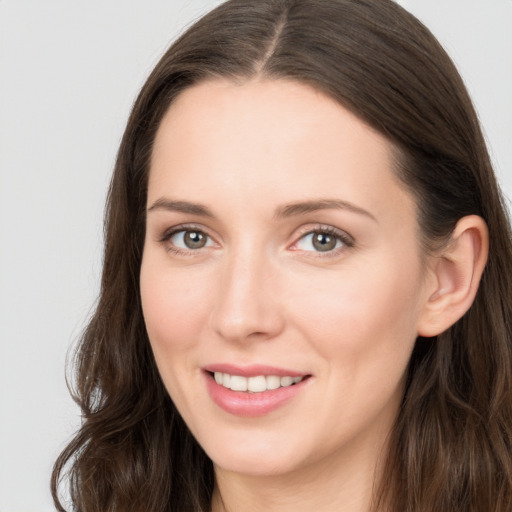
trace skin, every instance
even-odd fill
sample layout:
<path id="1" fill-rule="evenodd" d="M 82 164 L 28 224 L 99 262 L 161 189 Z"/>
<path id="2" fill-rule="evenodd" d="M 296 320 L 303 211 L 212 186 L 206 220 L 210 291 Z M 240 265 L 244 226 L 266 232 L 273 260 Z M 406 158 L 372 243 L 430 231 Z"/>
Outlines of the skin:
<path id="1" fill-rule="evenodd" d="M 369 510 L 371 491 L 404 390 L 404 376 L 413 346 L 428 313 L 427 306 L 438 283 L 419 242 L 415 202 L 393 173 L 393 145 L 333 100 L 302 84 L 282 81 L 256 80 L 239 85 L 219 80 L 196 85 L 181 94 L 165 115 L 156 137 L 149 175 L 147 229 L 140 279 L 144 317 L 155 358 L 166 388 L 195 437 L 213 461 L 217 480 L 212 510 L 260 511 L 343 510 L 347 512 Z M 230 414 L 214 404 L 206 389 L 203 367 L 212 363 L 262 364 L 291 369 L 311 376 L 302 390 L 287 403 L 266 415 L 250 418 Z M 328 228 L 342 237 L 331 251 L 319 252 L 306 234 Z M 163 241 L 172 227 L 205 233 L 207 244 L 199 249 L 186 248 L 181 232 Z M 283 210 L 288 204 L 341 200 L 341 207 Z M 208 209 L 209 216 L 200 211 L 178 211 L 167 204 L 171 201 L 199 204 Z"/>

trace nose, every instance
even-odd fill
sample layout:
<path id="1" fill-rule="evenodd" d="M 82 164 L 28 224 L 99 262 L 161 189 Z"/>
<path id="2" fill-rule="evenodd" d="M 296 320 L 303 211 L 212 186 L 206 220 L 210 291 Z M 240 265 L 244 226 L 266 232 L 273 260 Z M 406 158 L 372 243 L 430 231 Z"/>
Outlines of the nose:
<path id="1" fill-rule="evenodd" d="M 279 278 L 278 273 L 263 254 L 257 254 L 249 249 L 248 251 L 235 253 L 223 263 L 222 269 L 218 277 L 218 295 L 211 316 L 211 327 L 217 335 L 230 342 L 242 342 L 273 339 L 284 329 L 284 318 L 283 309 L 279 303 Z"/>

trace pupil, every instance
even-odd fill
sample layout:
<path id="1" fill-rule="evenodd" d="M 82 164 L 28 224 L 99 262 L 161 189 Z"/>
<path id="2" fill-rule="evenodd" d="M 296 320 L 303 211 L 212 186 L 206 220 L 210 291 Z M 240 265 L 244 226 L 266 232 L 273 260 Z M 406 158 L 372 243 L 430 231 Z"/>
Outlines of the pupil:
<path id="1" fill-rule="evenodd" d="M 189 248 L 194 249 L 201 248 L 205 245 L 206 241 L 206 237 L 202 233 L 198 232 L 186 232 L 184 239 L 185 245 Z"/>
<path id="2" fill-rule="evenodd" d="M 323 233 L 316 233 L 313 239 L 313 244 L 315 248 L 319 251 L 326 252 L 324 251 L 329 251 L 335 248 L 336 244 L 336 239 L 334 236 Z"/>

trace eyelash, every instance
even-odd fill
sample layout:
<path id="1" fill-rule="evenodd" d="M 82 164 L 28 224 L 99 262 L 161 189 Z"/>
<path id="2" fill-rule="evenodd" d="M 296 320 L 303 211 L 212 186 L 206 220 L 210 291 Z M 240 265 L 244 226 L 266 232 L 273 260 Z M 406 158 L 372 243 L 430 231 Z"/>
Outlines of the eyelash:
<path id="1" fill-rule="evenodd" d="M 165 231 L 158 241 L 166 246 L 167 251 L 177 255 L 195 255 L 200 249 L 190 249 L 188 250 L 177 247 L 168 243 L 173 236 L 181 232 L 185 233 L 190 232 L 200 233 L 212 241 L 212 238 L 206 233 L 204 229 L 194 225 L 187 224 L 185 225 L 181 225 L 175 226 Z"/>
<path id="2" fill-rule="evenodd" d="M 317 251 L 303 251 L 311 254 L 308 256 L 319 258 L 323 258 L 336 257 L 342 252 L 355 246 L 355 241 L 351 236 L 344 232 L 331 226 L 321 225 L 317 225 L 314 229 L 308 228 L 304 230 L 293 244 L 293 246 L 297 245 L 301 240 L 310 235 L 321 234 L 334 237 L 336 240 L 341 242 L 342 246 L 325 252 Z M 293 249 L 297 251 L 301 249 Z"/>
<path id="3" fill-rule="evenodd" d="M 317 225 L 313 229 L 309 228 L 304 230 L 292 245 L 296 245 L 308 235 L 323 234 L 333 237 L 342 243 L 342 247 L 335 248 L 331 250 L 323 252 L 319 251 L 303 251 L 311 254 L 308 256 L 312 257 L 325 258 L 337 256 L 342 251 L 355 246 L 355 242 L 353 238 L 346 233 L 331 226 Z M 166 245 L 166 250 L 177 255 L 194 255 L 199 252 L 199 249 L 190 249 L 186 250 L 175 246 L 168 243 L 172 237 L 179 233 L 194 232 L 202 234 L 210 240 L 214 240 L 204 229 L 194 225 L 186 224 L 188 225 L 179 225 L 165 231 L 158 241 L 162 244 Z M 296 251 L 301 249 L 292 249 Z"/>

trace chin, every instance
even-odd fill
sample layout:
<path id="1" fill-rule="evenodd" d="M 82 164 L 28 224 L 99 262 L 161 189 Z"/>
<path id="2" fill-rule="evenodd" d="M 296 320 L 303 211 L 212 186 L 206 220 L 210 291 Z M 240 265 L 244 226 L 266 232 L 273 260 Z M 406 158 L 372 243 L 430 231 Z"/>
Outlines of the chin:
<path id="1" fill-rule="evenodd" d="M 292 439 L 286 434 L 280 436 L 275 432 L 265 435 L 257 435 L 253 432 L 247 431 L 232 435 L 226 433 L 217 435 L 211 439 L 205 440 L 198 439 L 201 445 L 216 467 L 229 472 L 257 477 L 282 475 L 294 472 L 301 466 L 301 461 L 306 463 L 309 458 L 302 439 Z"/>
<path id="2" fill-rule="evenodd" d="M 236 453 L 229 454 L 225 453 L 213 459 L 214 466 L 228 472 L 254 477 L 267 477 L 283 475 L 293 473 L 296 467 L 289 459 L 285 461 L 283 455 L 273 456 L 264 456 L 260 453 L 244 453 Z"/>

